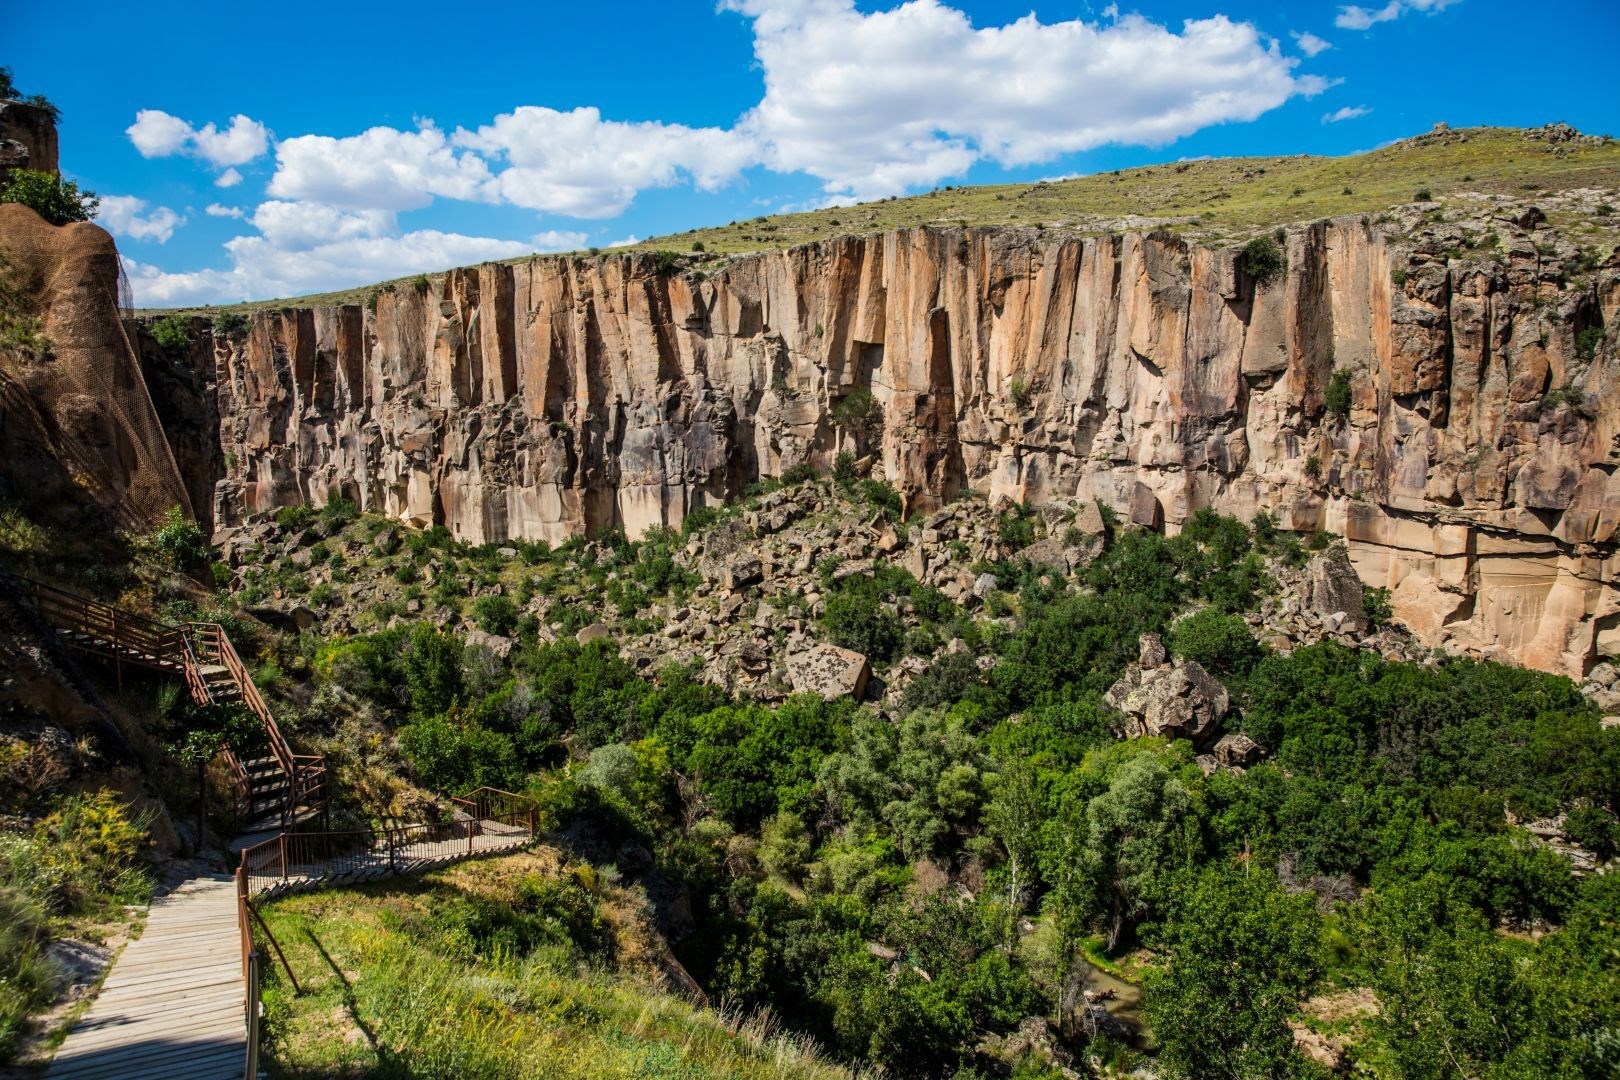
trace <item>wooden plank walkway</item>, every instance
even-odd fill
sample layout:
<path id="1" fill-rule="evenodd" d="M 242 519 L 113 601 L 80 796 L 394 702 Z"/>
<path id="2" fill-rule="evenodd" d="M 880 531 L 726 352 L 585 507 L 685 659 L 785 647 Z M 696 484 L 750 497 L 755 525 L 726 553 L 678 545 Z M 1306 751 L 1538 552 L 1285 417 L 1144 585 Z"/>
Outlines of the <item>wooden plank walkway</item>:
<path id="1" fill-rule="evenodd" d="M 184 1077 L 189 1080 L 241 1080 L 246 1061 L 245 987 L 242 972 L 234 879 L 226 874 L 193 878 L 152 903 L 143 933 L 123 950 L 90 1010 L 73 1026 L 47 1073 L 48 1080 L 86 1080 Z"/>
<path id="2" fill-rule="evenodd" d="M 250 870 L 249 887 L 256 899 L 272 899 L 285 894 L 325 886 L 339 886 L 421 873 L 477 855 L 514 851 L 531 843 L 533 838 L 526 828 L 484 819 L 476 835 L 470 838 L 456 837 L 433 841 L 415 841 L 399 847 L 391 856 L 386 846 L 378 846 L 316 863 L 289 862 L 285 879 L 279 876 L 279 865 L 268 874 Z"/>

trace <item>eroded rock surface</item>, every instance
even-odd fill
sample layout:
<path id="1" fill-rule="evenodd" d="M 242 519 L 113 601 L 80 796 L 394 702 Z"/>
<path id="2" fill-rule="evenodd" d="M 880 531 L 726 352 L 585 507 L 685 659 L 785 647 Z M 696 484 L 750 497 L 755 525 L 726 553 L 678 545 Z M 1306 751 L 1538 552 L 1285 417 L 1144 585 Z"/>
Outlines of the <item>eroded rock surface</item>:
<path id="1" fill-rule="evenodd" d="M 1250 519 L 1265 510 L 1287 529 L 1341 533 L 1360 579 L 1391 590 L 1395 614 L 1429 644 L 1575 673 L 1620 647 L 1614 582 L 1620 426 L 1611 326 L 1620 309 L 1620 256 L 1583 254 L 1524 205 L 1483 197 L 1446 221 L 1413 207 L 1385 219 L 1318 222 L 1286 233 L 1286 273 L 1265 284 L 1247 278 L 1234 251 L 1193 247 L 1168 234 L 1080 237 L 1023 229 L 914 229 L 704 263 L 700 271 L 661 273 L 648 255 L 555 258 L 463 269 L 376 295 L 374 305 L 259 311 L 241 340 L 214 342 L 227 477 L 215 488 L 219 521 L 344 490 L 365 507 L 479 540 L 565 537 L 617 525 L 634 535 L 735 495 L 751 481 L 805 462 L 824 469 L 844 449 L 899 489 L 909 509 L 930 510 L 963 488 L 1030 502 L 1102 499 L 1126 520 L 1173 529 L 1205 505 Z M 1349 409 L 1327 408 L 1332 371 L 1348 373 Z M 783 525 L 767 512 L 761 533 Z"/>

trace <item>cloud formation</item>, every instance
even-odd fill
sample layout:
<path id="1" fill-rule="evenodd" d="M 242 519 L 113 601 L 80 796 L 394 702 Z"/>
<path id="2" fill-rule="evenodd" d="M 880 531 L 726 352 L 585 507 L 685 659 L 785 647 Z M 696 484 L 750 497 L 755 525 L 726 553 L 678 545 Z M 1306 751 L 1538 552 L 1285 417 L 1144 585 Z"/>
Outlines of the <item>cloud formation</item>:
<path id="1" fill-rule="evenodd" d="M 143 199 L 133 196 L 115 196 L 102 196 L 96 218 L 98 223 L 115 235 L 136 240 L 150 240 L 162 244 L 169 240 L 176 228 L 185 224 L 186 218 L 167 207 L 157 207 L 147 212 L 148 203 Z"/>
<path id="2" fill-rule="evenodd" d="M 1356 5 L 1341 6 L 1334 24 L 1342 29 L 1355 30 L 1365 30 L 1379 23 L 1392 21 L 1411 11 L 1435 12 L 1443 9 L 1460 0 L 1391 0 L 1381 8 L 1369 8 Z"/>
<path id="3" fill-rule="evenodd" d="M 236 237 L 224 245 L 232 262 L 229 268 L 173 273 L 126 258 L 125 266 L 140 304 L 146 307 L 233 301 L 288 296 L 504 258 L 514 258 L 536 250 L 527 243 L 419 229 L 398 235 L 371 235 L 360 232 L 343 239 L 311 243 L 306 233 L 283 234 L 298 241 L 292 247 L 280 246 L 264 235 Z"/>
<path id="4" fill-rule="evenodd" d="M 1325 114 L 1322 119 L 1323 124 L 1332 124 L 1358 118 L 1369 114 L 1371 109 L 1365 106 L 1347 106 Z"/>
<path id="5" fill-rule="evenodd" d="M 234 116 L 226 129 L 220 131 L 212 121 L 197 129 L 181 118 L 159 110 L 146 109 L 138 111 L 135 122 L 125 131 L 142 156 L 148 158 L 182 155 L 195 158 L 227 172 L 221 178 L 235 174 L 236 179 L 222 184 L 227 187 L 241 179 L 233 167 L 246 164 L 263 155 L 268 149 L 270 135 L 266 126 L 241 114 Z"/>
<path id="6" fill-rule="evenodd" d="M 1079 20 L 1044 24 L 1031 14 L 1003 27 L 976 28 L 964 13 L 934 0 L 912 0 L 891 10 L 862 14 L 851 0 L 724 0 L 723 6 L 753 19 L 756 55 L 765 73 L 766 95 L 739 126 L 761 143 L 767 165 L 782 172 L 804 171 L 822 179 L 828 191 L 876 197 L 961 174 L 980 159 L 1017 167 L 1112 143 L 1158 146 L 1214 124 L 1253 119 L 1295 96 L 1315 94 L 1326 86 L 1319 78 L 1295 74 L 1297 60 L 1287 58 L 1253 26 L 1220 16 L 1186 21 L 1178 32 L 1134 14 L 1096 25 Z"/>
<path id="7" fill-rule="evenodd" d="M 1293 32 L 1291 36 L 1301 51 L 1307 57 L 1313 58 L 1333 47 L 1330 42 L 1310 32 Z"/>

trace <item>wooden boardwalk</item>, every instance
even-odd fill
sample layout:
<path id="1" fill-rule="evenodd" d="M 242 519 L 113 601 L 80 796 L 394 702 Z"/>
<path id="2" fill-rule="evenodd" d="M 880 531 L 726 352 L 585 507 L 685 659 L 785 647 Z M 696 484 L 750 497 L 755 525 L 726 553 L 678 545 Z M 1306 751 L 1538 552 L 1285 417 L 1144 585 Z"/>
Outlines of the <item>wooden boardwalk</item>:
<path id="1" fill-rule="evenodd" d="M 153 902 L 142 935 L 125 947 L 89 1011 L 74 1025 L 47 1072 L 48 1080 L 89 1080 L 103 1078 L 212 1080 L 243 1077 L 246 1056 L 245 995 L 234 879 L 224 874 L 191 879 Z"/>
<path id="2" fill-rule="evenodd" d="M 532 843 L 534 837 L 526 828 L 484 819 L 471 837 L 454 836 L 443 839 L 422 839 L 399 845 L 393 852 L 383 843 L 319 862 L 303 862 L 294 857 L 288 860 L 283 877 L 280 865 L 249 866 L 249 888 L 256 898 L 267 900 L 289 893 L 320 887 L 350 885 L 397 876 L 423 873 L 474 856 L 514 851 Z"/>

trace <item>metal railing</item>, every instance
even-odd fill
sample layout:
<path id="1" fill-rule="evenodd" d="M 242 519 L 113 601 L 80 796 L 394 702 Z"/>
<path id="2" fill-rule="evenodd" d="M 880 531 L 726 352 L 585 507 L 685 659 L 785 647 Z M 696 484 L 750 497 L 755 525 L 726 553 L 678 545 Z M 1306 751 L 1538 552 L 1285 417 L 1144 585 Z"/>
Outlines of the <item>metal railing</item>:
<path id="1" fill-rule="evenodd" d="M 508 850 L 506 839 L 532 840 L 537 834 L 538 808 L 531 800 L 509 792 L 483 788 L 452 800 L 467 815 L 450 821 L 397 825 L 374 829 L 309 832 L 285 831 L 241 852 L 241 868 L 248 894 L 269 894 L 328 883 L 353 882 L 419 871 L 484 851 Z"/>
<path id="2" fill-rule="evenodd" d="M 246 1057 L 244 1074 L 245 1080 L 257 1080 L 262 1011 L 260 994 L 261 990 L 262 954 L 255 948 L 251 931 L 247 881 L 243 869 L 239 867 L 235 875 L 240 955 L 245 988 L 244 1003 L 246 1030 Z"/>
<path id="3" fill-rule="evenodd" d="M 294 754 L 237 651 L 220 624 L 195 622 L 180 626 L 166 624 L 72 592 L 18 576 L 45 621 L 65 634 L 70 647 L 113 660 L 121 684 L 124 662 L 181 676 L 193 701 L 200 705 L 217 704 L 220 699 L 203 668 L 211 665 L 223 670 L 243 703 L 263 724 L 272 754 L 289 781 L 281 818 L 286 826 L 299 806 L 319 806 L 325 801 L 328 772 L 324 756 Z M 227 759 L 239 807 L 251 799 L 251 781 L 234 753 Z"/>

